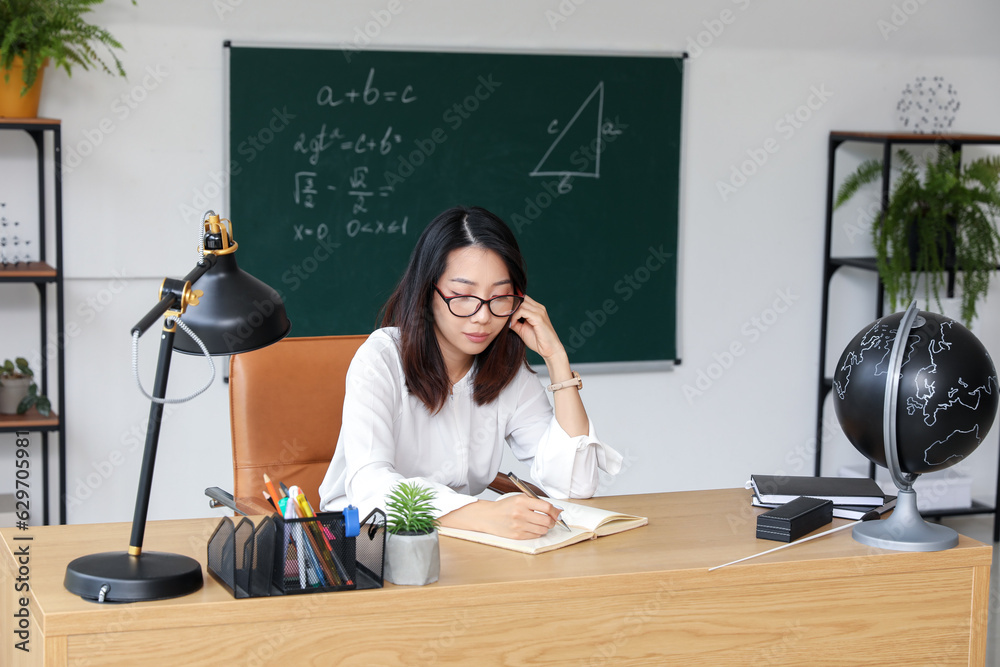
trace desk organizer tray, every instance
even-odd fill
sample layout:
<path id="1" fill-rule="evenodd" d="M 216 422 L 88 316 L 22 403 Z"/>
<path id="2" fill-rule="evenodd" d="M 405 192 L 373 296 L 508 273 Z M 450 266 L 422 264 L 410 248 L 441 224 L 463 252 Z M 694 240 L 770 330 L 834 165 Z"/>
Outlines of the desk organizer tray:
<path id="1" fill-rule="evenodd" d="M 208 572 L 230 590 L 236 598 L 257 597 L 359 589 L 382 588 L 383 582 L 386 516 L 381 510 L 376 509 L 364 519 L 356 536 L 346 536 L 344 514 L 340 512 L 321 513 L 311 518 L 285 519 L 276 514 L 263 518 L 256 526 L 246 516 L 236 522 L 230 517 L 222 519 L 208 542 Z"/>

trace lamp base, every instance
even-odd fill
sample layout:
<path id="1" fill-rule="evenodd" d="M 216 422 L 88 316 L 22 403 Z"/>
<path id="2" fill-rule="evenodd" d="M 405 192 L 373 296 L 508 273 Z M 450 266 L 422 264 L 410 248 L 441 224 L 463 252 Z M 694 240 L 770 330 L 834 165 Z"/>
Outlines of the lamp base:
<path id="1" fill-rule="evenodd" d="M 901 551 L 925 552 L 945 550 L 956 546 L 959 540 L 957 532 L 945 526 L 926 522 L 920 515 L 917 509 L 915 492 L 911 489 L 906 491 L 898 491 L 896 506 L 888 519 L 858 523 L 853 530 L 853 538 L 860 543 L 875 547 Z"/>
<path id="2" fill-rule="evenodd" d="M 156 600 L 182 596 L 198 591 L 204 585 L 200 562 L 186 556 L 160 552 L 143 552 L 136 557 L 125 552 L 105 552 L 84 556 L 73 560 L 67 567 L 64 583 L 65 589 L 84 598 L 101 602 L 130 602 Z"/>

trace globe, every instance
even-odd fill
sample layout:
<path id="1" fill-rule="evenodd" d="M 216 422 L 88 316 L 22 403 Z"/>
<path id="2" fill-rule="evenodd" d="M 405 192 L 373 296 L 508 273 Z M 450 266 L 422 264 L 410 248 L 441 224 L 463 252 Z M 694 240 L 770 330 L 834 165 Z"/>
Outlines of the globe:
<path id="1" fill-rule="evenodd" d="M 891 522 L 902 510 L 913 525 L 924 524 L 917 512 L 911 483 L 921 474 L 951 467 L 972 453 L 982 442 L 994 422 L 998 406 L 998 381 L 995 367 L 986 348 L 973 333 L 957 321 L 940 314 L 917 310 L 915 302 L 907 311 L 888 315 L 867 325 L 847 345 L 837 364 L 833 381 L 833 401 L 836 414 L 848 440 L 869 460 L 889 469 L 900 492 Z M 941 542 L 928 534 L 946 527 L 926 524 L 913 529 L 929 535 L 901 534 L 898 525 L 893 537 L 882 536 L 867 544 L 909 550 L 934 550 L 946 543 L 957 542 L 957 533 Z M 883 530 L 878 526 L 862 528 L 861 524 L 855 528 L 855 539 L 861 533 Z M 922 548 L 919 541 L 925 537 L 929 540 Z"/>
<path id="2" fill-rule="evenodd" d="M 910 329 L 900 372 L 896 425 L 900 468 L 904 473 L 920 474 L 948 468 L 962 460 L 977 448 L 991 427 L 998 408 L 997 374 L 989 354 L 979 339 L 960 323 L 940 314 L 919 311 L 924 324 Z M 879 465 L 887 467 L 883 429 L 883 408 L 889 356 L 903 312 L 881 318 L 861 330 L 847 346 L 840 358 L 834 378 L 834 408 L 847 439 L 865 456 Z"/>

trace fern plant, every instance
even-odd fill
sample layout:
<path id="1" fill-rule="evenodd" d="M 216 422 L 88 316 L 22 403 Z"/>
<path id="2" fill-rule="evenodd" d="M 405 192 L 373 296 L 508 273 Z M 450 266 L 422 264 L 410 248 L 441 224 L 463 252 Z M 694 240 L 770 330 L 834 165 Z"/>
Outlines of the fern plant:
<path id="1" fill-rule="evenodd" d="M 434 490 L 424 487 L 412 482 L 401 482 L 394 487 L 392 492 L 386 497 L 386 510 L 388 519 L 387 530 L 394 534 L 424 534 L 432 532 L 438 523 L 433 514 L 436 508 L 431 504 L 435 494 Z"/>
<path id="2" fill-rule="evenodd" d="M 23 60 L 23 96 L 34 83 L 47 58 L 51 59 L 55 67 L 61 67 L 71 76 L 74 65 L 86 70 L 96 68 L 113 75 L 125 76 L 125 71 L 115 51 L 124 48 L 107 30 L 88 23 L 84 17 L 96 5 L 101 4 L 104 0 L 0 0 L 0 69 L 9 70 L 18 56 Z M 106 52 L 103 58 L 98 48 Z"/>
<path id="3" fill-rule="evenodd" d="M 921 272 L 926 275 L 925 298 L 933 297 L 939 308 L 941 288 L 946 285 L 947 271 L 954 270 L 962 286 L 961 318 L 969 326 L 975 318 L 977 302 L 987 294 L 991 276 L 1000 264 L 1000 235 L 995 224 L 1000 210 L 1000 156 L 979 158 L 962 167 L 960 154 L 941 144 L 922 170 L 913 155 L 901 149 L 896 154 L 901 168 L 884 209 L 872 225 L 872 236 L 878 270 L 893 310 L 913 298 Z M 840 186 L 834 205 L 835 209 L 847 202 L 864 186 L 880 180 L 884 169 L 881 160 L 869 160 L 862 163 Z"/>

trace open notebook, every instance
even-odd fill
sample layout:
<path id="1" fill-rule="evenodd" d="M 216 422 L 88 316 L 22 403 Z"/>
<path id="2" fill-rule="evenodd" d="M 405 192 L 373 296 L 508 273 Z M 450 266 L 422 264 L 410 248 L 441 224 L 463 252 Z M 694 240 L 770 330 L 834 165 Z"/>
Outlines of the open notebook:
<path id="1" fill-rule="evenodd" d="M 439 526 L 438 531 L 440 535 L 462 539 L 530 554 L 539 554 L 591 539 L 621 532 L 648 524 L 648 518 L 614 512 L 573 503 L 559 499 L 552 502 L 563 509 L 561 516 L 571 528 L 570 532 L 558 525 L 549 530 L 546 535 L 528 540 L 517 540 L 480 532 Z"/>

